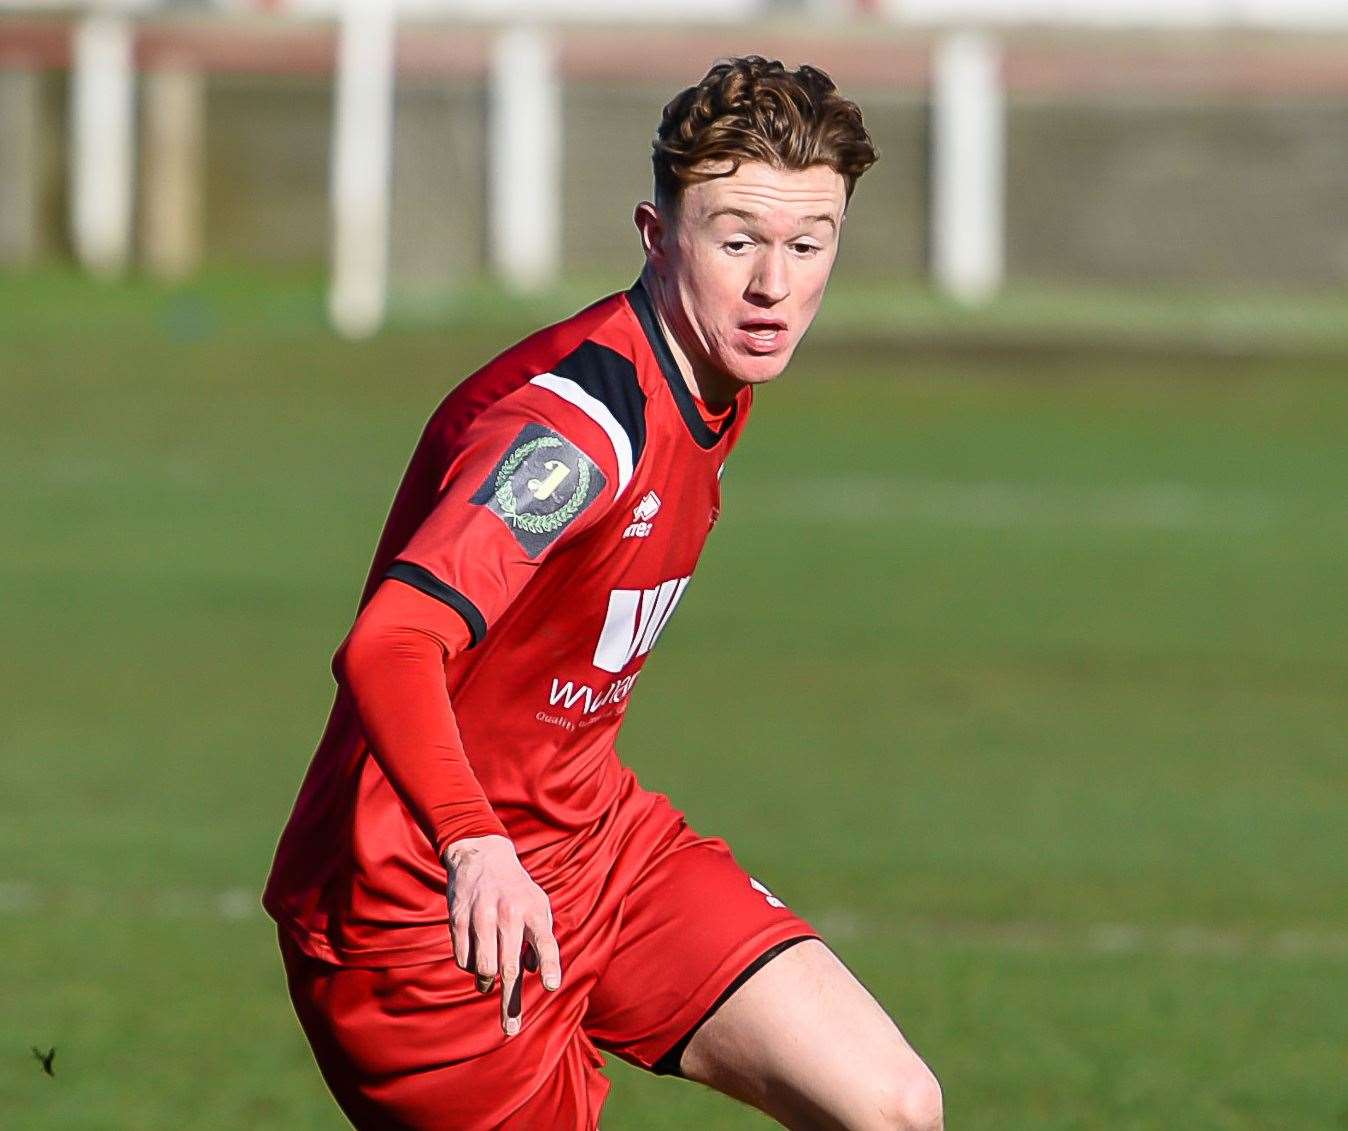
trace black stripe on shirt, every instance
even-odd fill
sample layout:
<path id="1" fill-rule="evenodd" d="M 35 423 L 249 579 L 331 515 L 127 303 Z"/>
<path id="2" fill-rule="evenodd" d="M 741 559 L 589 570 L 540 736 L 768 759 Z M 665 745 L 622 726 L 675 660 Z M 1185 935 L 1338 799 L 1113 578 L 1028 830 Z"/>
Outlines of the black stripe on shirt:
<path id="1" fill-rule="evenodd" d="M 551 368 L 553 373 L 571 380 L 607 407 L 627 435 L 632 449 L 632 463 L 634 470 L 640 459 L 645 444 L 645 395 L 640 386 L 635 365 L 631 359 L 608 347 L 588 340 Z"/>
<path id="2" fill-rule="evenodd" d="M 470 648 L 474 647 L 486 636 L 487 628 L 485 618 L 469 598 L 421 566 L 406 561 L 395 561 L 385 573 L 384 577 L 405 583 L 451 607 L 462 616 L 470 632 Z"/>
<path id="3" fill-rule="evenodd" d="M 648 342 L 658 362 L 685 424 L 695 441 L 705 449 L 712 449 L 732 426 L 738 413 L 738 397 L 733 401 L 731 410 L 715 430 L 705 422 L 697 408 L 658 320 L 653 301 L 643 282 L 639 279 L 626 293 L 628 300 L 642 327 Z"/>

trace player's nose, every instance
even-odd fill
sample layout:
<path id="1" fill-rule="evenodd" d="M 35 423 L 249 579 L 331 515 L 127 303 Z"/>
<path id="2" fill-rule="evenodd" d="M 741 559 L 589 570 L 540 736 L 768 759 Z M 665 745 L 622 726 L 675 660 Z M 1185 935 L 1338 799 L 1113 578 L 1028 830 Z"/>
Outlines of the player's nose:
<path id="1" fill-rule="evenodd" d="M 779 249 L 767 248 L 757 258 L 746 296 L 749 300 L 761 304 L 773 304 L 783 301 L 791 293 L 784 252 Z"/>

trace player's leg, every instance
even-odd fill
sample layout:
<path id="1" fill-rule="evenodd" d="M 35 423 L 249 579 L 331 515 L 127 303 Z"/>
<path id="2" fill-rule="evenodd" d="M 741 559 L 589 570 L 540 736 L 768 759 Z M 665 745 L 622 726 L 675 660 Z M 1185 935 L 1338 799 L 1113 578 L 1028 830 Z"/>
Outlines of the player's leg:
<path id="1" fill-rule="evenodd" d="M 679 1059 L 680 1074 L 757 1107 L 791 1129 L 828 1128 L 937 1131 L 942 1125 L 941 1093 L 937 1081 L 883 1009 L 840 960 L 818 939 L 809 939 L 777 955 L 747 978 L 695 1031 Z"/>
<path id="2" fill-rule="evenodd" d="M 741 869 L 723 840 L 699 836 L 684 825 L 660 842 L 624 901 L 618 943 L 591 993 L 583 1025 L 598 1046 L 655 1073 L 685 1075 L 754 1105 L 793 1128 L 928 1129 L 941 1127 L 941 1092 L 934 1078 L 881 1007 L 819 939 L 814 929 Z"/>
<path id="3" fill-rule="evenodd" d="M 508 1041 L 501 1031 L 498 1001 L 473 989 L 471 977 L 450 961 L 392 968 L 338 967 L 309 958 L 282 934 L 281 944 L 292 1002 L 329 1089 L 353 1125 L 361 1131 L 530 1131 L 545 1127 L 559 1131 L 594 1131 L 609 1082 L 598 1072 L 603 1060 L 580 1027 L 584 993 L 568 1001 L 565 988 L 552 994 L 532 993 L 527 982 L 523 1029 Z"/>

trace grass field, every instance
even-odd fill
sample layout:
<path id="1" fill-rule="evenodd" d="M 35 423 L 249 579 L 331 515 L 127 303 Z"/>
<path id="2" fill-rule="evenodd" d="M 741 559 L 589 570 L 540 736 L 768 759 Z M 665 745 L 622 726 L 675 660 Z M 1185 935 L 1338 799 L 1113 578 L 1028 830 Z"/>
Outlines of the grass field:
<path id="1" fill-rule="evenodd" d="M 725 479 L 725 508 L 697 578 L 652 660 L 624 733 L 623 756 L 819 928 L 894 1014 L 943 1079 L 951 1129 L 1333 1128 L 1348 1125 L 1348 655 L 1348 350 L 1217 356 L 1100 349 L 1083 337 L 1045 349 L 937 350 L 883 335 L 857 345 L 840 313 L 828 315 L 786 379 L 765 393 Z M 447 325 L 409 320 L 369 344 L 341 345 L 324 332 L 308 285 L 218 283 L 190 293 L 101 288 L 59 274 L 0 281 L 3 651 L 0 655 L 0 1126 L 11 1129 L 340 1127 L 290 1012 L 257 890 L 333 693 L 328 658 L 345 631 L 393 488 L 424 418 L 451 383 L 529 326 L 533 311 L 468 309 Z M 615 1061 L 605 1129 L 764 1127 L 755 1114 L 682 1082 L 648 1078 Z M 57 1045 L 56 1078 L 43 1076 L 28 1047 Z"/>

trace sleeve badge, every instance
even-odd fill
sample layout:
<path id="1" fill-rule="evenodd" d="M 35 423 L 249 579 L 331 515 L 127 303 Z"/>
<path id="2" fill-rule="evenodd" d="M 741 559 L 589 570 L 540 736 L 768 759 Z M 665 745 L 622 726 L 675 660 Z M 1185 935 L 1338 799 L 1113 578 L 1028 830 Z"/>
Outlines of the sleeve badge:
<path id="1" fill-rule="evenodd" d="M 607 482 L 601 470 L 580 449 L 551 429 L 531 422 L 523 427 L 484 483 L 472 497 L 471 503 L 487 507 L 505 523 L 529 558 L 537 558 L 577 518 L 602 491 Z"/>

